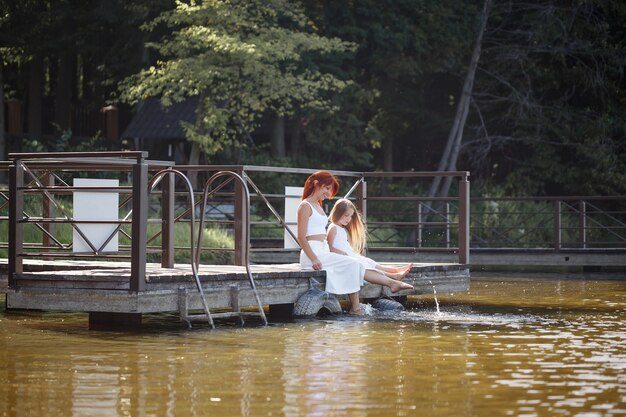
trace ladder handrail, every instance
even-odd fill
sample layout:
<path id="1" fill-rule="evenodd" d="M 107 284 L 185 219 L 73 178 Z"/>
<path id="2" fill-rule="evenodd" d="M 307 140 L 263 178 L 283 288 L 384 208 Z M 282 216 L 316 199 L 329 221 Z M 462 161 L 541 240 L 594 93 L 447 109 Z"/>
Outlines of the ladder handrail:
<path id="1" fill-rule="evenodd" d="M 195 210 L 193 208 L 191 212 L 190 233 L 191 267 L 197 289 L 201 297 L 203 307 L 210 325 L 213 329 L 215 327 L 198 274 L 198 266 L 195 261 L 195 251 L 200 249 L 198 248 L 194 244 Z M 148 185 L 148 189 L 151 190 L 160 182 L 162 177 L 166 175 L 173 174 L 182 178 L 187 189 L 191 208 L 195 207 L 193 187 L 186 175 L 179 171 L 171 168 L 167 168 L 158 172 L 153 176 Z"/>
<path id="2" fill-rule="evenodd" d="M 210 187 L 214 181 L 221 177 L 230 177 L 238 181 L 242 188 L 244 195 L 243 204 L 244 202 L 243 213 L 245 220 L 243 223 L 245 236 L 245 247 L 242 248 L 242 259 L 245 265 L 248 279 L 257 303 L 260 315 L 265 325 L 268 325 L 266 317 L 257 291 L 255 282 L 251 272 L 249 260 L 250 238 L 250 194 L 245 180 L 238 174 L 232 171 L 219 171 L 214 174 L 206 181 L 203 192 L 201 209 L 197 243 L 194 262 L 196 271 L 199 267 L 202 237 L 205 221 L 205 213 L 208 197 L 216 192 L 217 189 L 209 191 Z"/>

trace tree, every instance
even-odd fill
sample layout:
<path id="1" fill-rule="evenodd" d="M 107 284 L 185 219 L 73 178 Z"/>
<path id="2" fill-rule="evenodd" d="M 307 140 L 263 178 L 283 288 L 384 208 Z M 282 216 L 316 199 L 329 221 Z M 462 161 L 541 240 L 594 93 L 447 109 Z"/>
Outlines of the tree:
<path id="1" fill-rule="evenodd" d="M 141 48 L 142 40 L 138 33 L 137 25 L 171 5 L 172 0 L 138 0 L 131 2 L 119 0 L 24 0 L 17 2 L 0 2 L 0 52 L 5 62 L 11 65 L 9 69 L 12 76 L 12 92 L 27 102 L 27 132 L 31 137 L 39 139 L 42 133 L 42 110 L 45 96 L 54 102 L 54 121 L 63 131 L 69 127 L 71 106 L 81 100 L 83 106 L 100 109 L 119 80 L 138 70 L 142 60 Z"/>
<path id="2" fill-rule="evenodd" d="M 544 1 L 531 3 L 511 0 L 494 4 L 485 38 L 483 52 L 477 75 L 468 127 L 471 138 L 463 146 L 463 159 L 479 177 L 506 181 L 509 192 L 540 194 L 612 194 L 625 192 L 626 148 L 624 141 L 626 122 L 623 116 L 626 110 L 623 89 L 626 38 L 623 33 L 623 24 L 626 14 L 625 4 L 598 0 L 586 0 L 566 4 Z"/>
<path id="3" fill-rule="evenodd" d="M 339 2 L 313 0 L 305 2 L 309 14 L 323 33 L 354 42 L 358 47 L 355 57 L 344 69 L 365 91 L 354 90 L 354 99 L 345 101 L 341 112 L 363 126 L 361 147 L 373 155 L 380 156 L 377 166 L 386 170 L 403 169 L 431 169 L 433 157 L 438 158 L 437 152 L 453 113 L 448 103 L 450 94 L 458 89 L 457 75 L 466 68 L 465 56 L 471 47 L 472 37 L 467 35 L 475 31 L 476 2 L 409 0 L 367 0 Z M 393 149 L 402 149 L 402 152 L 393 153 Z"/>
<path id="4" fill-rule="evenodd" d="M 4 60 L 0 53 L 0 157 L 3 161 L 6 157 L 6 144 L 5 131 L 6 129 L 5 123 L 4 90 Z M 0 173 L 0 180 L 4 180 L 4 175 Z"/>
<path id="5" fill-rule="evenodd" d="M 173 31 L 160 41 L 149 44 L 161 57 L 156 64 L 126 79 L 120 86 L 120 99 L 132 103 L 147 97 L 159 97 L 165 105 L 194 96 L 200 97 L 196 125 L 184 124 L 188 139 L 199 145 L 205 154 L 214 155 L 226 146 L 236 144 L 238 139 L 254 129 L 263 115 L 269 112 L 279 116 L 292 115 L 297 108 L 332 110 L 330 96 L 344 89 L 350 83 L 322 69 L 320 64 L 328 55 L 348 53 L 352 48 L 351 44 L 335 38 L 326 38 L 316 34 L 299 4 L 288 0 L 209 0 L 189 3 L 178 2 L 174 11 L 166 12 L 144 27 L 148 30 L 154 30 L 164 24 Z"/>
<path id="6" fill-rule="evenodd" d="M 440 160 L 437 171 L 456 171 L 457 167 L 457 163 L 463 138 L 463 133 L 469 110 L 475 76 L 481 53 L 483 38 L 487 23 L 489 13 L 491 6 L 491 0 L 485 0 L 481 14 L 479 27 L 470 61 L 453 123 L 449 133 L 445 148 Z M 451 185 L 452 177 L 446 177 L 443 186 L 440 191 L 439 189 L 442 177 L 435 177 L 430 188 L 428 196 L 433 197 L 439 193 L 442 196 L 447 196 Z"/>

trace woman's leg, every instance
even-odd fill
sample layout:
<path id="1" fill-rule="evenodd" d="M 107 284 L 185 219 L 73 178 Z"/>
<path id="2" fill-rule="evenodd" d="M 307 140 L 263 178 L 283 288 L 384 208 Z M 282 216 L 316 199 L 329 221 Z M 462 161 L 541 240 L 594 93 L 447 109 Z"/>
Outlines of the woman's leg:
<path id="1" fill-rule="evenodd" d="M 407 283 L 389 278 L 380 271 L 373 270 L 368 268 L 365 272 L 364 279 L 368 282 L 375 284 L 382 285 L 386 286 L 390 288 L 392 293 L 395 293 L 401 290 L 409 289 L 413 289 L 413 286 Z"/>
<path id="2" fill-rule="evenodd" d="M 360 301 L 359 294 L 360 293 L 357 292 L 353 293 L 347 294 L 351 304 L 351 307 L 349 311 L 350 314 L 362 314 L 362 312 L 360 306 Z"/>

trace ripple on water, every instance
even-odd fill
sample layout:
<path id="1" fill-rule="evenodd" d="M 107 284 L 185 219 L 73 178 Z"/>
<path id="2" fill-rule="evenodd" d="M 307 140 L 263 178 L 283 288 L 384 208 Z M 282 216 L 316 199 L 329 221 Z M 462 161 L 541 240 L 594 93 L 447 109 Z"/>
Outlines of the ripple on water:
<path id="1" fill-rule="evenodd" d="M 524 325 L 528 325 L 534 323 L 542 323 L 547 324 L 555 321 L 545 318 L 531 315 L 494 313 L 490 314 L 471 311 L 460 311 L 441 309 L 439 312 L 423 310 L 418 311 L 412 310 L 390 313 L 377 313 L 377 317 L 394 320 L 414 322 L 442 322 L 454 324 L 476 325 L 487 326 L 505 326 L 511 328 L 519 328 Z"/>
<path id="2" fill-rule="evenodd" d="M 439 295 L 440 313 L 433 300 L 416 301 L 409 311 L 382 313 L 365 304 L 363 317 L 344 315 L 276 323 L 268 327 L 249 324 L 242 328 L 235 322 L 221 322 L 214 332 L 201 324 L 188 331 L 174 315 L 147 316 L 142 331 L 125 333 L 87 331 L 87 315 L 27 313 L 0 314 L 0 339 L 10 349 L 0 349 L 0 401 L 8 415 L 239 415 L 258 416 L 371 415 L 416 415 L 474 417 L 507 415 L 564 416 L 626 416 L 626 334 L 624 324 L 626 286 L 620 283 L 547 281 L 472 282 L 471 294 Z"/>

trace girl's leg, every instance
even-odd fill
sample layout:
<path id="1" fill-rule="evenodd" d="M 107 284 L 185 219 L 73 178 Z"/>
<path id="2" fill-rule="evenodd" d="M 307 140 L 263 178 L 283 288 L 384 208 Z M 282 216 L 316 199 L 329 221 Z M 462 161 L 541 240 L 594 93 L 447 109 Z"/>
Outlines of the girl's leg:
<path id="1" fill-rule="evenodd" d="M 384 285 L 390 288 L 392 293 L 395 293 L 401 290 L 413 289 L 413 286 L 407 283 L 397 280 L 392 279 L 388 277 L 381 272 L 375 270 L 369 269 L 365 271 L 364 279 L 368 282 L 380 285 Z"/>
<path id="2" fill-rule="evenodd" d="M 413 264 L 412 263 L 400 268 L 394 267 L 385 266 L 378 264 L 376 265 L 376 269 L 383 271 L 385 275 L 392 279 L 398 280 L 402 280 L 408 275 L 412 268 Z"/>
<path id="3" fill-rule="evenodd" d="M 377 264 L 377 269 L 379 269 L 387 273 L 394 273 L 403 272 L 404 270 L 404 268 L 388 266 Z"/>
<path id="4" fill-rule="evenodd" d="M 349 314 L 360 315 L 363 313 L 360 307 L 360 301 L 359 294 L 360 293 L 357 292 L 353 293 L 347 294 L 350 301 L 351 307 L 349 311 Z"/>
<path id="5" fill-rule="evenodd" d="M 377 265 L 376 270 L 380 271 L 386 276 L 392 279 L 397 280 L 403 280 L 403 279 L 405 275 L 398 272 L 392 272 L 388 270 L 386 269 L 388 268 L 382 268 L 378 266 Z"/>

